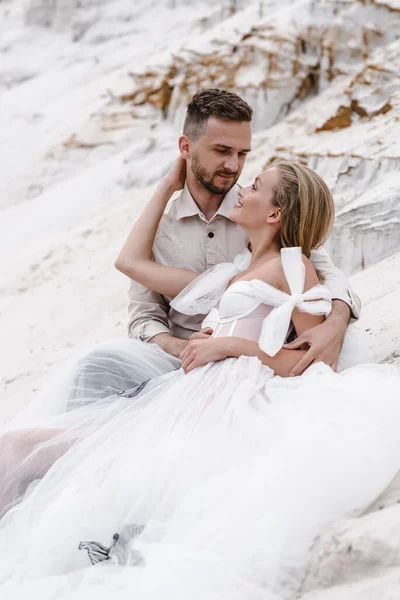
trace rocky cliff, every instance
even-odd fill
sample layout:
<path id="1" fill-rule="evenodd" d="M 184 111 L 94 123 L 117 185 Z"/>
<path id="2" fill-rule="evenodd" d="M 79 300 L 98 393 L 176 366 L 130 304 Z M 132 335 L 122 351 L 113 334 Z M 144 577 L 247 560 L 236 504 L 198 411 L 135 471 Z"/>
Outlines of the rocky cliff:
<path id="1" fill-rule="evenodd" d="M 122 172 L 109 181 L 120 189 L 135 189 L 155 181 L 166 165 L 182 120 L 186 101 L 198 87 L 219 86 L 240 92 L 254 107 L 255 151 L 248 162 L 247 175 L 284 156 L 300 159 L 319 171 L 329 182 L 336 198 L 337 220 L 330 246 L 335 261 L 350 275 L 386 257 L 398 248 L 400 215 L 396 167 L 399 159 L 400 10 L 396 0 L 379 1 L 271 0 L 226 0 L 220 3 L 171 0 L 129 3 L 125 0 L 107 1 L 33 0 L 15 3 L 9 0 L 0 6 L 1 50 L 4 59 L 0 71 L 2 139 L 7 147 L 4 163 L 5 178 L 0 184 L 0 205 L 5 207 L 46 195 L 46 190 L 71 184 L 101 162 L 118 162 Z"/>
<path id="2" fill-rule="evenodd" d="M 0 328 L 3 340 L 2 363 L 2 419 L 10 416 L 29 401 L 76 349 L 104 338 L 126 336 L 126 282 L 113 268 L 114 259 L 131 224 L 174 155 L 186 101 L 198 87 L 221 86 L 238 92 L 250 102 L 255 110 L 253 150 L 242 178 L 243 183 L 280 158 L 297 158 L 318 171 L 329 183 L 336 201 L 336 225 L 328 246 L 336 263 L 349 274 L 364 303 L 362 322 L 368 328 L 377 360 L 399 364 L 400 246 L 400 5 L 398 0 L 183 0 L 17 0 L 0 0 Z M 316 542 L 312 563 L 301 591 L 303 600 L 397 600 L 400 596 L 400 569 L 397 526 L 400 483 L 396 482 L 363 517 L 338 523 Z"/>

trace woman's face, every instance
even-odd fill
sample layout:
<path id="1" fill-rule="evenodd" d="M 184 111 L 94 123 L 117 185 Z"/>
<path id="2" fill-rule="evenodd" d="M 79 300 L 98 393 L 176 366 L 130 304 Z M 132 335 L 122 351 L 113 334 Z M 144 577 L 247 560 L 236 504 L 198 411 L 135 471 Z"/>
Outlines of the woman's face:
<path id="1" fill-rule="evenodd" d="M 271 216 L 281 211 L 273 204 L 274 190 L 279 181 L 279 172 L 277 168 L 273 167 L 263 172 L 257 177 L 252 185 L 240 190 L 238 202 L 234 207 L 229 218 L 246 229 L 257 229 L 267 223 L 271 222 Z M 272 222 L 276 222 L 275 217 Z"/>

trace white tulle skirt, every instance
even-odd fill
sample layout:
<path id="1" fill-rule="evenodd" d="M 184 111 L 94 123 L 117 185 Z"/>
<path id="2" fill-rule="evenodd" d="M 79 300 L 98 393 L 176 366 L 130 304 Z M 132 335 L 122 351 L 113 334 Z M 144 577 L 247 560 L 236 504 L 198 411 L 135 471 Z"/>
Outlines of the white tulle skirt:
<path id="1" fill-rule="evenodd" d="M 395 367 L 363 365 L 336 374 L 323 365 L 315 365 L 302 377 L 282 380 L 255 358 L 241 357 L 202 367 L 187 375 L 180 370 L 156 378 L 134 399 L 112 397 L 55 417 L 57 434 L 37 448 L 29 460 L 40 459 L 40 452 L 59 450 L 59 458 L 40 480 L 31 481 L 22 500 L 4 516 L 0 524 L 0 596 L 2 600 L 42 599 L 129 600 L 241 600 L 290 598 L 299 587 L 314 539 L 331 521 L 360 512 L 382 492 L 400 468 L 400 378 Z M 98 546 L 80 542 L 95 542 L 103 545 L 108 559 L 94 566 Z"/>

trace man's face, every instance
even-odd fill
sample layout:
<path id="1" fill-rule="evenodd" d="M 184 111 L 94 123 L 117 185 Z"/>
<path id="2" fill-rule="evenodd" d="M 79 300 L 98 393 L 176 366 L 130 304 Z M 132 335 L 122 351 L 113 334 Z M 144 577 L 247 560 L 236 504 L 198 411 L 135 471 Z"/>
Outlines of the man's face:
<path id="1" fill-rule="evenodd" d="M 245 163 L 246 157 L 251 148 L 251 124 L 247 122 L 241 122 L 217 119 L 211 116 L 207 123 L 206 131 L 196 141 L 191 143 L 190 157 L 188 165 L 198 183 L 213 194 L 224 195 L 232 188 L 239 178 Z"/>

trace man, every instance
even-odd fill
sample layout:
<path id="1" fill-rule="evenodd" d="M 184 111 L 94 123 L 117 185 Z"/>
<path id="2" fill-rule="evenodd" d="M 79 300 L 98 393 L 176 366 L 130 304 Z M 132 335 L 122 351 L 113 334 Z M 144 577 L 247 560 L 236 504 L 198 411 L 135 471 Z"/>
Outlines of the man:
<path id="1" fill-rule="evenodd" d="M 209 89 L 198 92 L 189 103 L 182 136 L 179 140 L 180 155 L 187 161 L 187 178 L 184 191 L 170 202 L 160 225 L 154 247 L 154 257 L 160 263 L 201 272 L 218 263 L 232 260 L 246 245 L 246 236 L 242 229 L 227 219 L 237 199 L 238 187 L 236 183 L 243 169 L 247 155 L 251 148 L 251 128 L 252 108 L 238 96 L 223 90 Z M 311 348 L 294 369 L 292 374 L 301 374 L 312 362 L 323 361 L 335 368 L 336 366 L 351 313 L 357 318 L 360 310 L 360 302 L 339 270 L 335 268 L 325 250 L 312 252 L 311 258 L 317 270 L 322 274 L 334 300 L 332 312 L 324 324 L 302 335 L 294 342 L 285 347 L 298 348 L 305 343 Z M 131 338 L 158 345 L 166 352 L 178 358 L 188 342 L 188 338 L 200 328 L 202 317 L 190 317 L 177 313 L 169 307 L 168 299 L 146 289 L 132 280 L 129 295 L 129 334 Z"/>
<path id="2" fill-rule="evenodd" d="M 196 93 L 188 105 L 183 134 L 179 139 L 179 151 L 187 165 L 185 187 L 181 194 L 170 201 L 160 224 L 153 249 L 155 260 L 163 264 L 202 272 L 213 265 L 233 259 L 247 244 L 245 232 L 228 218 L 237 197 L 238 189 L 237 182 L 251 148 L 251 107 L 236 94 L 217 89 L 207 89 Z M 132 342 L 126 359 L 130 368 L 125 370 L 120 358 L 107 343 L 93 352 L 83 361 L 80 377 L 77 381 L 75 398 L 78 402 L 87 381 L 93 381 L 97 397 L 105 396 L 120 389 L 132 387 L 160 374 L 180 367 L 179 358 L 191 335 L 199 331 L 203 316 L 191 317 L 178 313 L 169 307 L 169 299 L 147 289 L 132 280 L 129 295 L 129 336 Z M 313 362 L 323 361 L 335 369 L 351 313 L 357 318 L 360 310 L 360 302 L 339 270 L 335 268 L 325 250 L 312 252 L 311 259 L 334 298 L 332 311 L 325 323 L 303 334 L 285 347 L 294 349 L 306 344 L 310 349 L 294 368 L 292 374 L 300 374 Z M 124 377 L 128 370 L 135 373 L 134 380 Z"/>

